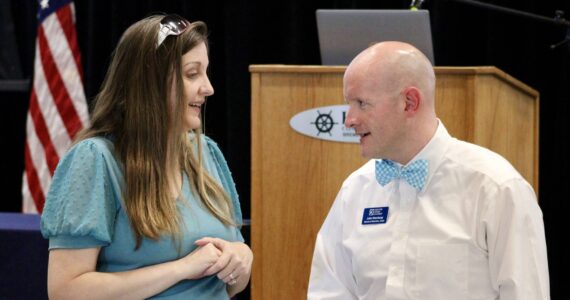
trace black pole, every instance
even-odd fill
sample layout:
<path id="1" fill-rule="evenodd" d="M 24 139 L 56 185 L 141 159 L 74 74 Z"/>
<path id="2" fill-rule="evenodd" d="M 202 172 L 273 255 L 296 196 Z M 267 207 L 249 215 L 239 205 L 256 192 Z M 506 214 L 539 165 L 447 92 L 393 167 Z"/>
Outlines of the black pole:
<path id="1" fill-rule="evenodd" d="M 570 28 L 570 22 L 564 19 L 563 16 L 564 13 L 561 11 L 556 11 L 556 17 L 550 18 L 526 12 L 504 7 L 472 0 L 446 0 L 448 1 L 457 2 L 478 7 L 494 11 L 503 12 L 509 14 L 528 18 L 552 24 L 565 26 Z"/>
<path id="2" fill-rule="evenodd" d="M 481 2 L 472 0 L 446 0 L 449 1 L 456 2 L 490 10 L 528 18 L 534 20 L 556 25 L 563 26 L 567 27 L 567 33 L 565 39 L 555 44 L 550 45 L 550 49 L 555 49 L 563 45 L 570 43 L 570 22 L 566 20 L 563 16 L 564 12 L 560 10 L 556 10 L 554 18 L 550 18 L 526 12 L 491 4 Z"/>

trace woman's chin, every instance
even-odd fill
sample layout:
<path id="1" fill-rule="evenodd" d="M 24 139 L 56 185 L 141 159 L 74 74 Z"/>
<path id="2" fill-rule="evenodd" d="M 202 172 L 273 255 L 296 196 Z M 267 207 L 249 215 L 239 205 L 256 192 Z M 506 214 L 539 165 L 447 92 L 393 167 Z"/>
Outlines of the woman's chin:
<path id="1" fill-rule="evenodd" d="M 186 132 L 197 129 L 201 128 L 202 125 L 201 122 L 200 118 L 193 118 L 189 120 L 187 120 L 184 124 L 184 129 Z"/>

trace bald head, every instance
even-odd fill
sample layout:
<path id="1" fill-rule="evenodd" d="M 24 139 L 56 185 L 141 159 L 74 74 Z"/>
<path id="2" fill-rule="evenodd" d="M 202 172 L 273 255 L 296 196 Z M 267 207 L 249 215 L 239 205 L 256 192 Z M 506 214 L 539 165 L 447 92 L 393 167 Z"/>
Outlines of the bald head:
<path id="1" fill-rule="evenodd" d="M 345 76 L 349 76 L 354 72 L 364 73 L 377 87 L 385 91 L 393 91 L 397 92 L 408 86 L 415 86 L 423 92 L 427 104 L 433 106 L 433 100 L 435 96 L 435 76 L 432 65 L 427 57 L 415 47 L 407 43 L 392 41 L 375 44 L 365 50 L 355 57 L 346 70 Z"/>
<path id="2" fill-rule="evenodd" d="M 361 136 L 361 148 L 363 156 L 373 158 L 387 158 L 404 164 L 423 148 L 434 134 L 438 123 L 435 111 L 435 76 L 433 68 L 429 60 L 416 48 L 408 44 L 400 42 L 383 42 L 374 45 L 365 50 L 356 57 L 347 68 L 344 77 L 344 95 L 349 108 L 345 121 L 345 125 L 355 129 L 356 133 Z"/>

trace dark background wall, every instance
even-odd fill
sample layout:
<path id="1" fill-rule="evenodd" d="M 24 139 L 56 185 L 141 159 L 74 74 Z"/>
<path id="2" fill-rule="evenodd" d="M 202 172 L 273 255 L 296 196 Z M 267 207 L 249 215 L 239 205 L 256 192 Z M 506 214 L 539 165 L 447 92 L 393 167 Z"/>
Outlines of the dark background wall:
<path id="1" fill-rule="evenodd" d="M 327 1 L 296 0 L 276 2 L 259 0 L 211 1 L 138 0 L 130 1 L 92 0 L 76 0 L 76 19 L 85 77 L 86 95 L 90 101 L 97 92 L 109 62 L 110 54 L 123 31 L 133 22 L 154 12 L 175 12 L 191 20 L 204 20 L 211 30 L 211 80 L 217 93 L 208 100 L 206 119 L 206 132 L 217 141 L 227 158 L 240 194 L 245 218 L 249 218 L 250 178 L 250 82 L 248 68 L 249 64 L 320 64 L 315 16 L 316 8 L 406 9 L 411 1 L 396 0 L 368 1 L 331 0 Z M 568 186 L 570 162 L 568 140 L 570 136 L 568 119 L 570 111 L 570 51 L 567 45 L 551 51 L 549 46 L 563 40 L 566 34 L 566 28 L 515 16 L 489 11 L 448 0 L 426 1 L 424 8 L 430 9 L 436 64 L 442 66 L 467 66 L 494 65 L 538 90 L 541 94 L 540 117 L 540 182 L 539 201 L 544 214 L 551 276 L 552 299 L 564 299 L 564 288 L 570 285 L 568 251 L 562 246 L 567 236 Z M 2 176 L 0 186 L 3 196 L 0 201 L 0 211 L 21 211 L 21 198 L 20 194 L 23 165 L 23 148 L 25 136 L 25 120 L 29 91 L 25 87 L 23 91 L 0 91 L 2 137 L 0 143 Z M 29 79 L 32 75 L 37 3 L 31 0 L 0 0 L 0 48 L 0 79 Z M 489 0 L 485 2 L 553 18 L 555 10 L 562 10 L 570 14 L 570 0 Z M 11 25 L 15 34 L 10 36 Z"/>

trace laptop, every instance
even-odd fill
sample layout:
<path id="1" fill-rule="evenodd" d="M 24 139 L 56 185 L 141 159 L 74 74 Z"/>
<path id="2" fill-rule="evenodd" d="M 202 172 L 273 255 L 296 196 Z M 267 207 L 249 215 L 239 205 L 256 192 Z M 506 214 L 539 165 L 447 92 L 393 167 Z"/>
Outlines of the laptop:
<path id="1" fill-rule="evenodd" d="M 423 52 L 433 65 L 435 65 L 430 24 L 429 11 L 425 10 L 348 10 L 318 9 L 316 13 L 318 34 L 322 65 L 348 65 L 356 55 L 374 43 L 384 41 L 401 41 L 411 44 Z"/>

